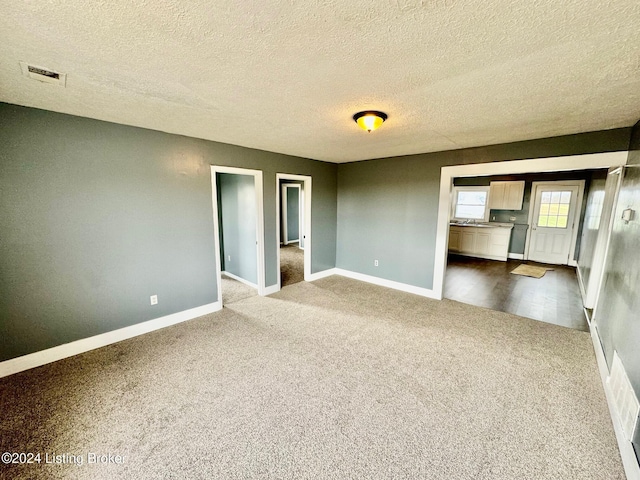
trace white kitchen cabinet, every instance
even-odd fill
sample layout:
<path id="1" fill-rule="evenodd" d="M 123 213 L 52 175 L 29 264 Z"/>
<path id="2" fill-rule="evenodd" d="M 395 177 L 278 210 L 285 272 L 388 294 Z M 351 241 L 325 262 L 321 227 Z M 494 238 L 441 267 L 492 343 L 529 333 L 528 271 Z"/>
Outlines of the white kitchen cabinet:
<path id="1" fill-rule="evenodd" d="M 448 247 L 449 251 L 453 251 L 456 252 L 460 251 L 460 246 L 461 236 L 459 231 L 457 230 L 451 229 L 449 235 Z"/>
<path id="2" fill-rule="evenodd" d="M 506 228 L 502 228 L 494 231 L 491 236 L 488 254 L 494 257 L 506 257 L 508 254 L 508 250 L 510 241 L 511 233 L 511 229 Z"/>
<path id="3" fill-rule="evenodd" d="M 489 205 L 490 209 L 511 210 L 522 210 L 524 194 L 525 182 L 523 181 L 492 181 L 490 185 Z"/>
<path id="4" fill-rule="evenodd" d="M 475 252 L 475 229 L 472 230 L 473 227 L 461 227 L 462 229 L 461 233 L 460 252 Z"/>
<path id="5" fill-rule="evenodd" d="M 496 226 L 489 225 L 481 226 L 461 226 L 451 225 L 449 235 L 449 251 L 462 255 L 506 261 L 507 260 L 512 224 L 496 224 Z"/>
<path id="6" fill-rule="evenodd" d="M 492 230 L 494 229 L 483 228 L 478 230 L 475 234 L 475 243 L 474 245 L 475 249 L 473 253 L 484 256 L 489 255 L 491 234 L 488 230 Z"/>

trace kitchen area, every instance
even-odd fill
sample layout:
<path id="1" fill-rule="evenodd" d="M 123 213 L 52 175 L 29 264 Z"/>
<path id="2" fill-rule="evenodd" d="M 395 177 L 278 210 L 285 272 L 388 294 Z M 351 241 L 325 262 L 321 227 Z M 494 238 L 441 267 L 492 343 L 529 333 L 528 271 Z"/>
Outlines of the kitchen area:
<path id="1" fill-rule="evenodd" d="M 585 225 L 584 216 L 590 182 L 606 178 L 606 170 L 584 170 L 579 171 L 532 174 L 455 178 L 452 195 L 448 247 L 448 260 L 445 278 L 444 297 L 454 300 L 581 330 L 587 329 L 580 289 L 575 269 L 580 249 L 580 242 Z M 513 271 L 523 264 L 540 269 L 544 273 L 538 278 L 520 274 Z"/>

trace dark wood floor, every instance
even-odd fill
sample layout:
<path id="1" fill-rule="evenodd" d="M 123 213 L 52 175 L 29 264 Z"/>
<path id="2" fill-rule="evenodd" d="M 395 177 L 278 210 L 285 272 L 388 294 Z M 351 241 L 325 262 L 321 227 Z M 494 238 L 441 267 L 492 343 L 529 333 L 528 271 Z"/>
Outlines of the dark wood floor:
<path id="1" fill-rule="evenodd" d="M 581 296 L 574 267 L 541 264 L 516 260 L 509 260 L 505 262 L 453 255 L 449 255 L 445 279 L 444 297 L 461 302 L 510 313 L 537 320 L 586 331 L 588 327 L 583 311 Z M 539 279 L 509 273 L 522 263 L 554 268 Z"/>

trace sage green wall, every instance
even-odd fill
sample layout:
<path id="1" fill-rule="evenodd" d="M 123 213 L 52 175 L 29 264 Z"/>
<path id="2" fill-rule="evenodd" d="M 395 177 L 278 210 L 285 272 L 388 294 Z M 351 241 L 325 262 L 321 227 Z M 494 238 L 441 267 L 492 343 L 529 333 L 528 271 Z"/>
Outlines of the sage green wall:
<path id="1" fill-rule="evenodd" d="M 338 234 L 336 263 L 339 268 L 429 289 L 433 288 L 433 269 L 434 265 L 440 172 L 442 166 L 499 161 L 628 150 L 631 128 L 619 129 L 459 150 L 372 160 L 338 165 Z M 379 267 L 374 266 L 375 259 L 379 259 Z"/>
<path id="2" fill-rule="evenodd" d="M 299 194 L 300 190 L 295 188 L 289 188 L 287 191 L 287 216 L 286 220 L 287 224 L 287 241 L 301 240 L 299 238 Z"/>
<path id="3" fill-rule="evenodd" d="M 613 359 L 613 352 L 617 351 L 638 398 L 640 398 L 640 242 L 640 121 L 634 127 L 627 164 L 635 166 L 625 169 L 618 198 L 603 280 L 595 316 L 598 331 L 609 367 Z M 627 224 L 621 219 L 622 211 L 627 208 L 635 209 L 635 217 Z M 640 452 L 640 429 L 636 428 L 636 435 L 634 442 Z"/>
<path id="4" fill-rule="evenodd" d="M 210 166 L 214 164 L 263 170 L 266 268 L 266 286 L 277 284 L 276 252 L 276 173 L 311 175 L 313 182 L 312 222 L 312 273 L 335 267 L 336 217 L 336 165 L 332 164 L 13 105 L 0 103 L 0 361 L 217 301 Z M 151 307 L 148 296 L 158 294 L 159 304 Z"/>
<path id="5" fill-rule="evenodd" d="M 224 271 L 235 275 L 256 285 L 258 284 L 257 260 L 257 236 L 256 225 L 257 215 L 254 177 L 248 175 L 226 174 L 218 173 L 217 178 L 217 183 L 220 201 L 219 206 L 222 228 L 221 257 L 224 262 Z"/>

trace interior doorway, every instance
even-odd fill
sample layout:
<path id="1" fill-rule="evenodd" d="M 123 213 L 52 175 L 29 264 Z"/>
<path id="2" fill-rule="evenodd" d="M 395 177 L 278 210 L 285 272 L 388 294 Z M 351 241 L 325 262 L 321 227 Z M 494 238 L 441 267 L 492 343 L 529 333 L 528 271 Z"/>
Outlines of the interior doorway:
<path id="1" fill-rule="evenodd" d="M 290 284 L 309 279 L 311 274 L 311 257 L 312 253 L 311 230 L 312 180 L 310 176 L 277 173 L 276 178 L 276 201 L 277 239 L 278 251 L 277 255 L 278 289 Z"/>
<path id="2" fill-rule="evenodd" d="M 264 252 L 264 225 L 262 175 L 261 171 L 233 167 L 211 166 L 211 172 L 215 251 L 218 297 L 223 305 L 251 295 L 255 292 L 260 295 L 265 295 Z"/>
<path id="3" fill-rule="evenodd" d="M 281 180 L 281 219 L 282 245 L 288 245 L 294 243 L 301 249 L 304 249 L 304 189 L 300 183 L 290 183 Z"/>
<path id="4" fill-rule="evenodd" d="M 564 172 L 562 176 L 587 170 L 601 170 L 626 161 L 625 151 L 570 157 L 563 157 L 447 167 L 442 169 L 434 277 L 434 295 L 512 313 L 547 322 L 584 330 L 588 328 L 583 311 L 583 303 L 575 269 L 576 240 L 579 233 L 578 225 L 583 202 L 585 180 L 541 179 L 535 193 L 533 187 L 538 179 L 532 178 L 530 201 L 525 198 L 525 204 L 529 202 L 527 217 L 512 211 L 490 213 L 490 221 L 505 222 L 514 220 L 527 224 L 526 237 L 514 228 L 511 240 L 517 238 L 522 250 L 511 250 L 506 262 L 484 259 L 471 259 L 457 255 L 447 256 L 448 235 L 454 179 L 524 175 L 535 177 L 542 174 L 559 175 L 550 172 Z M 524 261 L 545 273 L 534 278 L 510 273 Z M 534 237 L 531 244 L 532 225 L 538 228 L 552 228 L 570 233 L 558 239 L 543 231 L 547 236 Z M 552 254 L 559 253 L 560 257 L 536 256 L 536 250 L 547 250 Z M 511 256 L 514 251 L 524 253 Z"/>

